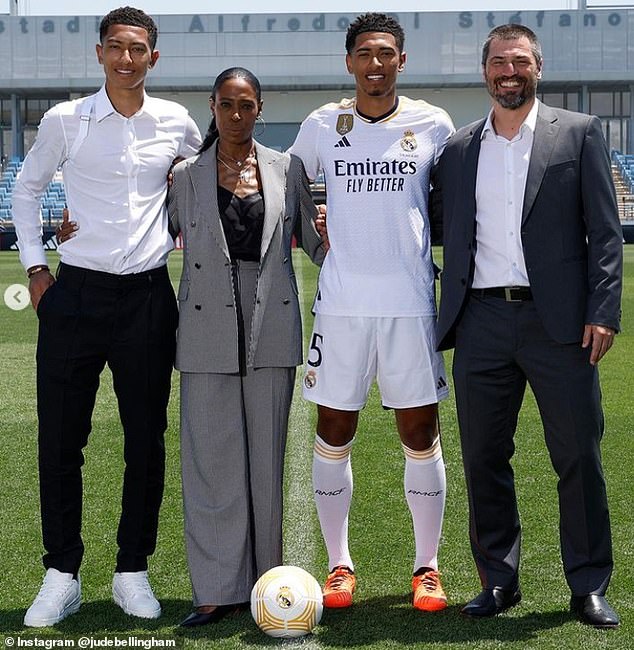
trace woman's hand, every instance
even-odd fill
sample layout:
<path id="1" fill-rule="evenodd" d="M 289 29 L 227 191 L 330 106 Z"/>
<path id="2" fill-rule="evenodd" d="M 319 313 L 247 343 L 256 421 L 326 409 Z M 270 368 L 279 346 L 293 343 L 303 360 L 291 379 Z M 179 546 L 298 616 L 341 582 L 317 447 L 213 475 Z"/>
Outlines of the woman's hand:
<path id="1" fill-rule="evenodd" d="M 64 243 L 75 236 L 75 232 L 80 228 L 77 223 L 69 220 L 69 210 L 65 207 L 62 214 L 63 218 L 61 224 L 56 229 L 55 233 L 58 244 Z"/>

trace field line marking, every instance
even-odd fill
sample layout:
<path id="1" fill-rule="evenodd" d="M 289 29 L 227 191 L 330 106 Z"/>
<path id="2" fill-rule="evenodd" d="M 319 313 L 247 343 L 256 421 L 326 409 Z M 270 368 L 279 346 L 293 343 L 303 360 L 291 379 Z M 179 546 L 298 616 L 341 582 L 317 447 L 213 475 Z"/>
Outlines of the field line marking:
<path id="1" fill-rule="evenodd" d="M 289 422 L 285 469 L 284 561 L 288 564 L 295 564 L 313 573 L 316 569 L 317 545 L 320 541 L 313 500 L 312 485 L 313 426 L 311 420 L 313 404 L 303 399 L 301 390 L 303 369 L 300 365 L 297 375 Z M 303 323 L 307 322 L 304 311 L 302 298 L 305 288 L 303 268 L 306 260 L 298 258 L 304 251 L 295 250 L 295 268 Z"/>

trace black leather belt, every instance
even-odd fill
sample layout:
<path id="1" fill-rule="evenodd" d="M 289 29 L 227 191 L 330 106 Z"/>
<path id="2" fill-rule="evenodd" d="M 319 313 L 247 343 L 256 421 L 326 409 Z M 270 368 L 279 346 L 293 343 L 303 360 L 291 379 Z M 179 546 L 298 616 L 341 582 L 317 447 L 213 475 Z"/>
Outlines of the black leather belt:
<path id="1" fill-rule="evenodd" d="M 502 299 L 508 302 L 517 302 L 530 301 L 533 299 L 530 287 L 522 286 L 514 286 L 510 287 L 498 287 L 471 289 L 471 294 L 481 298 L 486 297 L 492 297 Z"/>
<path id="2" fill-rule="evenodd" d="M 150 284 L 154 281 L 158 281 L 169 282 L 169 278 L 168 269 L 166 265 L 149 270 L 136 273 L 120 274 L 114 274 L 107 272 L 92 270 L 79 267 L 60 262 L 57 272 L 58 279 L 64 278 L 67 281 L 75 283 L 85 283 L 93 286 L 110 287 L 133 284 L 137 285 L 142 284 Z"/>

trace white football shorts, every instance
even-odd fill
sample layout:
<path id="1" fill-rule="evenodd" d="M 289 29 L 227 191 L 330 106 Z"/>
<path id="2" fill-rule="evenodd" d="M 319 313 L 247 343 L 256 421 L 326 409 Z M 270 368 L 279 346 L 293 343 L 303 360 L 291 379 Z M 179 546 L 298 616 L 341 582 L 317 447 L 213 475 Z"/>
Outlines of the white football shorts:
<path id="1" fill-rule="evenodd" d="M 442 354 L 435 350 L 435 320 L 434 316 L 408 317 L 365 317 L 316 314 L 303 377 L 303 397 L 309 401 L 338 410 L 358 411 L 365 405 L 373 380 L 377 379 L 383 406 L 398 409 L 411 408 L 436 403 L 448 396 L 448 386 Z"/>

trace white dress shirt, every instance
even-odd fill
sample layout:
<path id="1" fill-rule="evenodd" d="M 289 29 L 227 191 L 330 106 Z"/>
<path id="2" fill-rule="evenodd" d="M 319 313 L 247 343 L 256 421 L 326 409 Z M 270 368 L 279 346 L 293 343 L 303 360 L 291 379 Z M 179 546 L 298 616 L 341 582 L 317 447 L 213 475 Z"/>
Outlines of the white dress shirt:
<path id="1" fill-rule="evenodd" d="M 68 159 L 79 130 L 84 98 L 59 104 L 50 109 L 42 118 L 37 137 L 25 160 L 15 186 L 12 203 L 21 261 L 25 268 L 46 263 L 41 237 L 42 231 L 40 200 L 55 172 L 61 165 L 70 219 L 80 225 L 76 235 L 59 246 L 61 261 L 74 266 L 117 274 L 136 273 L 165 265 L 168 253 L 173 249 L 165 206 L 168 170 L 176 156 L 189 157 L 195 153 L 201 142 L 199 130 L 185 109 L 177 103 L 144 95 L 142 108 L 128 119 L 114 110 L 104 86 L 95 95 L 87 136 L 72 159 Z"/>
<path id="2" fill-rule="evenodd" d="M 538 109 L 537 99 L 516 135 L 511 141 L 496 134 L 492 121 L 493 111 L 489 114 L 482 133 L 476 180 L 476 249 L 473 288 L 483 288 L 507 286 L 529 286 L 521 239 L 521 225 L 524 196 Z"/>

